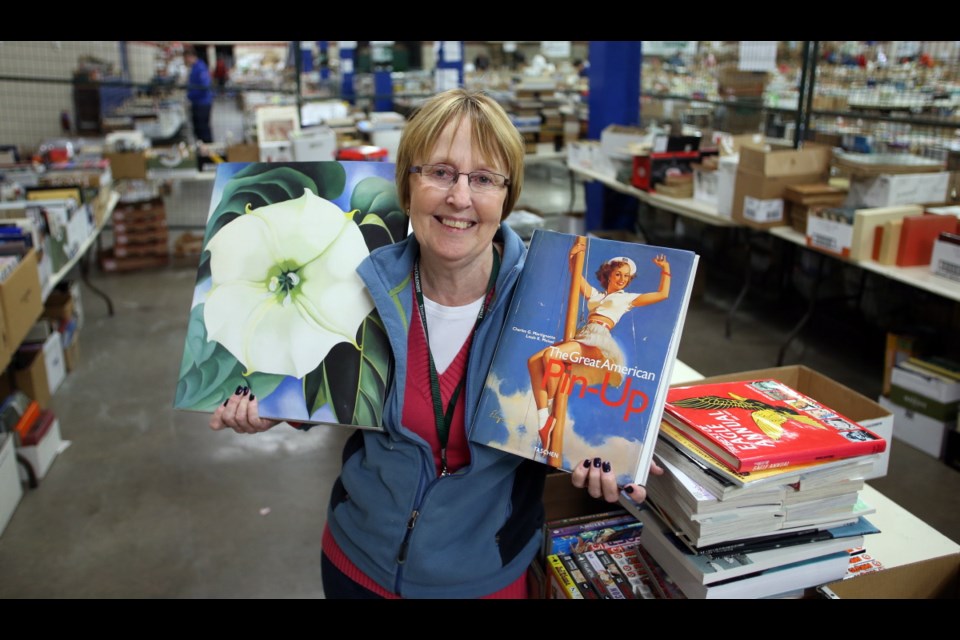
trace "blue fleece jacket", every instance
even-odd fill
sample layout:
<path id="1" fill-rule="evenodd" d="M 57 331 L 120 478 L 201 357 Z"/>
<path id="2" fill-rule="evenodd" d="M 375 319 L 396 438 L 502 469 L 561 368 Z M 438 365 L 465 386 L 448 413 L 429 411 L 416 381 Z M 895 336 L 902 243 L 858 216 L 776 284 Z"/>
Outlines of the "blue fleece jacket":
<path id="1" fill-rule="evenodd" d="M 543 515 L 542 495 L 546 466 L 485 446 L 470 442 L 470 464 L 451 475 L 438 479 L 429 443 L 402 425 L 407 339 L 412 311 L 411 272 L 420 247 L 413 236 L 405 241 L 375 250 L 357 269 L 373 297 L 387 331 L 395 357 L 395 369 L 390 382 L 384 414 L 385 431 L 357 430 L 344 447 L 342 472 L 334 486 L 328 510 L 328 525 L 341 550 L 364 572 L 382 586 L 407 598 L 473 598 L 496 592 L 519 578 L 533 560 L 540 544 Z M 477 330 L 470 350 L 465 390 L 466 428 L 468 433 L 526 251 L 518 235 L 503 223 L 495 240 L 504 244 L 503 259 L 490 311 Z"/>

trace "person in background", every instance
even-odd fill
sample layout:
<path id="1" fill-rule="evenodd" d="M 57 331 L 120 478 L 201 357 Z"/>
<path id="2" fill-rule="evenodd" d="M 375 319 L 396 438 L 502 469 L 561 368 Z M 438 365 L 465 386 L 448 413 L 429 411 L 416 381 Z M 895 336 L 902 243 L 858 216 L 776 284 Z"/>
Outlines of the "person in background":
<path id="1" fill-rule="evenodd" d="M 198 57 L 194 47 L 189 45 L 184 48 L 183 56 L 185 63 L 189 69 L 187 96 L 190 103 L 193 129 L 196 141 L 213 142 L 213 138 L 210 124 L 213 99 L 213 93 L 211 89 L 211 77 L 206 63 Z"/>
<path id="2" fill-rule="evenodd" d="M 481 92 L 453 89 L 433 96 L 416 111 L 403 130 L 396 161 L 397 197 L 410 219 L 414 233 L 403 241 L 374 250 L 357 269 L 371 294 L 394 349 L 395 362 L 383 413 L 384 431 L 356 430 L 345 445 L 341 472 L 332 489 L 322 541 L 321 573 L 326 598 L 527 598 L 527 570 L 540 548 L 544 511 L 542 500 L 547 465 L 470 442 L 467 435 L 527 251 L 521 239 L 504 221 L 514 207 L 523 185 L 525 148 L 521 136 L 500 104 Z M 255 434 L 278 424 L 259 417 L 256 399 L 240 389 L 211 416 L 210 428 Z M 611 503 L 618 499 L 615 471 L 598 460 L 571 473 L 573 485 Z M 632 484 L 623 489 L 637 501 L 646 497 L 644 488 Z"/>

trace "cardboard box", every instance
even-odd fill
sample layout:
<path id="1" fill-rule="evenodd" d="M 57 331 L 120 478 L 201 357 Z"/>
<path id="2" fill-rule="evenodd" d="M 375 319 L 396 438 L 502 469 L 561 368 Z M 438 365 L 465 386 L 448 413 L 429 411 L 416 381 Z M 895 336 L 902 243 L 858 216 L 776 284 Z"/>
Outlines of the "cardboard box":
<path id="1" fill-rule="evenodd" d="M 950 554 L 868 573 L 849 579 L 827 585 L 834 595 L 842 599 L 955 599 L 960 597 L 960 554 Z"/>
<path id="2" fill-rule="evenodd" d="M 23 490 L 19 475 L 13 434 L 3 432 L 0 436 L 0 534 L 3 533 L 22 497 Z"/>
<path id="3" fill-rule="evenodd" d="M 956 424 L 956 419 L 947 422 L 939 421 L 911 410 L 898 404 L 890 398 L 880 397 L 880 404 L 894 415 L 894 438 L 914 447 L 935 458 L 941 459 L 945 450 L 947 432 L 953 429 Z"/>
<path id="4" fill-rule="evenodd" d="M 49 470 L 59 451 L 62 441 L 59 422 L 59 418 L 54 418 L 52 426 L 36 445 L 17 447 L 17 452 L 23 456 L 30 464 L 37 480 L 42 480 Z M 21 478 L 27 481 L 25 470 L 21 469 Z"/>
<path id="5" fill-rule="evenodd" d="M 745 144 L 740 148 L 732 211 L 733 219 L 746 225 L 758 228 L 767 228 L 789 224 L 784 209 L 783 195 L 786 186 L 826 181 L 832 151 L 827 147 L 809 144 L 800 150 L 776 148 L 770 145 L 756 146 Z"/>
<path id="6" fill-rule="evenodd" d="M 113 179 L 146 179 L 147 171 L 147 159 L 144 151 L 136 151 L 134 152 L 104 152 L 103 157 L 110 161 L 110 168 Z"/>
<path id="7" fill-rule="evenodd" d="M 51 399 L 50 386 L 47 379 L 46 362 L 41 349 L 27 349 L 21 348 L 14 356 L 14 382 L 15 388 L 21 391 L 31 399 L 37 402 L 40 407 L 44 409 L 49 407 Z"/>
<path id="8" fill-rule="evenodd" d="M 36 250 L 31 249 L 22 259 L 13 272 L 0 283 L 0 301 L 2 305 L 7 345 L 14 351 L 43 312 L 43 303 L 41 297 L 41 287 Z"/>
<path id="9" fill-rule="evenodd" d="M 895 420 L 890 410 L 844 385 L 803 365 L 791 365 L 772 368 L 747 371 L 710 377 L 691 383 L 682 383 L 683 385 L 768 378 L 778 380 L 880 435 L 887 441 L 887 448 L 877 459 L 871 472 L 865 475 L 866 479 L 886 476 Z"/>
<path id="10" fill-rule="evenodd" d="M 875 176 L 851 176 L 850 186 L 845 205 L 858 208 L 869 207 L 885 207 L 915 204 L 938 204 L 946 201 L 951 176 L 950 172 L 944 171 L 933 173 L 882 174 Z"/>
<path id="11" fill-rule="evenodd" d="M 227 162 L 259 162 L 259 149 L 257 143 L 242 143 L 228 146 L 227 151 Z"/>

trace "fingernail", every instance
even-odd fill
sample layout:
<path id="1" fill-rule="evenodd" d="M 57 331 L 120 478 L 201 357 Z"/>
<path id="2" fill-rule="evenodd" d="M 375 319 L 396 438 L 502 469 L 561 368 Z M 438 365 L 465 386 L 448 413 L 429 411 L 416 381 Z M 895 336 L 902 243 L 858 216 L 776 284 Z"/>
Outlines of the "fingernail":
<path id="1" fill-rule="evenodd" d="M 255 400 L 255 395 L 251 392 L 249 395 L 249 401 L 251 401 Z"/>
<path id="2" fill-rule="evenodd" d="M 606 461 L 605 460 L 602 464 L 602 471 L 605 472 L 610 472 L 611 470 L 611 466 L 610 462 Z"/>
<path id="3" fill-rule="evenodd" d="M 235 395 L 239 395 L 242 393 L 243 387 L 244 386 L 240 385 L 236 388 Z"/>
<path id="4" fill-rule="evenodd" d="M 586 468 L 590 468 L 591 466 L 591 462 L 589 459 L 585 459 L 583 463 L 583 467 Z"/>
<path id="5" fill-rule="evenodd" d="M 629 485 L 624 488 L 625 492 L 629 494 L 633 494 L 635 490 L 633 486 Z"/>
<path id="6" fill-rule="evenodd" d="M 248 395 L 248 394 L 250 391 L 249 387 L 244 386 L 242 391 L 242 395 Z"/>
<path id="7" fill-rule="evenodd" d="M 601 465 L 601 459 L 598 457 L 593 459 L 593 466 L 597 468 L 599 468 Z"/>
<path id="8" fill-rule="evenodd" d="M 227 405 L 229 401 L 229 397 L 224 401 L 222 406 L 227 406 Z"/>

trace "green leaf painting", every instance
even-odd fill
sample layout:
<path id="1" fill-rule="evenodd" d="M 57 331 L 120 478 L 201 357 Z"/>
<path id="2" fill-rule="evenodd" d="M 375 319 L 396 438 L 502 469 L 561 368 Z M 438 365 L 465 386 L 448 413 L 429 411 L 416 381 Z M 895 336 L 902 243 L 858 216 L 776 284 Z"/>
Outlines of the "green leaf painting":
<path id="1" fill-rule="evenodd" d="M 331 161 L 300 163 L 227 163 L 219 166 L 205 232 L 204 249 L 196 280 L 174 403 L 178 409 L 212 412 L 240 386 L 251 387 L 264 417 L 302 422 L 334 423 L 368 428 L 380 428 L 384 398 L 393 363 L 387 333 L 354 268 L 374 249 L 405 238 L 408 221 L 397 198 L 392 163 Z"/>

